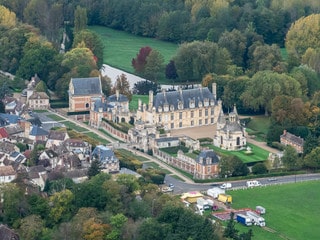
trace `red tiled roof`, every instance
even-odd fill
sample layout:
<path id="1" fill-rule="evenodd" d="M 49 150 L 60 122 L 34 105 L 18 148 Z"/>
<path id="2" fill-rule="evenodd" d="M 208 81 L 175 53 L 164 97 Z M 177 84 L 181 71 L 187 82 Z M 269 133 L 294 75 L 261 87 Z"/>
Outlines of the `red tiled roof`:
<path id="1" fill-rule="evenodd" d="M 6 130 L 5 128 L 0 128 L 0 138 L 8 138 L 9 136 L 9 135 Z"/>

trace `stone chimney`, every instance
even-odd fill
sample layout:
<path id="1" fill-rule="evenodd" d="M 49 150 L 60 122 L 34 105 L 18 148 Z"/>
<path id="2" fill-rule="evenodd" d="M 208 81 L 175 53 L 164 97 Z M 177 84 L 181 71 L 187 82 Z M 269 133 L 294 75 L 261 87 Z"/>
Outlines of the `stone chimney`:
<path id="1" fill-rule="evenodd" d="M 116 100 L 119 101 L 119 98 L 120 94 L 118 88 L 116 91 Z"/>
<path id="2" fill-rule="evenodd" d="M 149 92 L 149 105 L 148 106 L 149 110 L 151 110 L 153 106 L 153 92 L 151 89 Z"/>
<path id="3" fill-rule="evenodd" d="M 217 98 L 217 90 L 216 83 L 212 83 L 212 92 L 214 100 L 218 99 Z"/>

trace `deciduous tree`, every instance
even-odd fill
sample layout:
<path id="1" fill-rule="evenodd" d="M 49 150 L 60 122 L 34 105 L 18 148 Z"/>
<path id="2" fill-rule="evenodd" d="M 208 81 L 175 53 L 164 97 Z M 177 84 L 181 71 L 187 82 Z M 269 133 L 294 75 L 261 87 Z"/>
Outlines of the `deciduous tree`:
<path id="1" fill-rule="evenodd" d="M 77 48 L 76 47 L 83 42 L 85 45 L 85 47 L 89 48 L 92 52 L 97 63 L 98 68 L 101 68 L 103 63 L 104 63 L 103 52 L 104 47 L 102 42 L 98 35 L 94 32 L 91 31 L 87 29 L 83 29 L 83 30 L 76 32 L 73 42 L 73 48 Z"/>
<path id="2" fill-rule="evenodd" d="M 115 94 L 117 89 L 118 91 L 119 89 L 119 93 L 125 95 L 131 102 L 132 96 L 132 94 L 130 90 L 130 85 L 125 74 L 121 74 L 119 77 L 118 75 L 115 83 L 112 89 L 112 93 Z"/>
<path id="3" fill-rule="evenodd" d="M 83 8 L 79 6 L 77 6 L 76 10 L 75 8 L 74 19 L 74 33 L 76 33 L 86 28 L 87 26 L 87 20 L 88 22 L 87 16 L 87 12 L 86 8 Z"/>
<path id="4" fill-rule="evenodd" d="M 313 14 L 299 19 L 293 23 L 287 33 L 286 37 L 286 41 L 285 43 L 288 54 L 289 60 L 294 63 L 299 63 L 301 58 L 306 52 L 308 48 L 316 49 L 320 47 L 320 41 L 319 37 L 320 31 L 320 27 L 319 23 L 320 19 L 320 14 Z"/>
<path id="5" fill-rule="evenodd" d="M 148 79 L 155 82 L 163 75 L 164 71 L 164 59 L 160 52 L 154 49 L 149 53 L 149 54 L 146 59 L 146 63 L 144 68 L 144 72 L 143 75 Z"/>
<path id="6" fill-rule="evenodd" d="M 284 153 L 282 158 L 281 159 L 284 166 L 289 170 L 297 170 L 301 166 L 301 162 L 299 162 L 300 159 L 297 152 L 292 146 L 289 145 L 285 147 Z"/>
<path id="7" fill-rule="evenodd" d="M 142 47 L 139 51 L 139 52 L 136 57 L 132 59 L 132 65 L 136 73 L 143 73 L 144 71 L 145 66 L 147 62 L 147 60 L 146 60 L 148 56 L 152 50 L 153 49 L 148 46 L 144 47 Z"/>
<path id="8" fill-rule="evenodd" d="M 316 147 L 309 153 L 304 157 L 304 161 L 303 162 L 305 166 L 311 169 L 315 170 L 320 168 L 320 147 Z"/>

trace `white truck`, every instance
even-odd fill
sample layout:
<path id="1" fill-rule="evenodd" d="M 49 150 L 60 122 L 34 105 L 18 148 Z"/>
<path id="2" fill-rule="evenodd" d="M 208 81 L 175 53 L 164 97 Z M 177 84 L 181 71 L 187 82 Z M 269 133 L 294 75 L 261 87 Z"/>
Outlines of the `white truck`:
<path id="1" fill-rule="evenodd" d="M 224 183 L 219 187 L 222 189 L 228 189 L 232 188 L 232 184 L 230 183 Z"/>
<path id="2" fill-rule="evenodd" d="M 254 180 L 250 180 L 252 181 L 247 181 L 246 183 L 247 187 L 256 187 L 261 186 L 263 185 L 259 182 L 261 181 Z"/>
<path id="3" fill-rule="evenodd" d="M 265 219 L 256 213 L 251 211 L 247 211 L 247 216 L 251 218 L 251 220 L 254 224 L 255 225 L 259 225 L 257 226 L 264 227 L 266 225 L 265 220 Z"/>
<path id="4" fill-rule="evenodd" d="M 212 197 L 216 199 L 217 197 L 218 199 L 219 194 L 225 194 L 225 190 L 218 187 L 215 187 L 207 190 L 207 195 Z"/>
<path id="5" fill-rule="evenodd" d="M 242 224 L 246 226 L 250 226 L 252 225 L 252 221 L 250 217 L 246 215 L 242 214 L 237 214 L 236 218 L 237 222 Z"/>

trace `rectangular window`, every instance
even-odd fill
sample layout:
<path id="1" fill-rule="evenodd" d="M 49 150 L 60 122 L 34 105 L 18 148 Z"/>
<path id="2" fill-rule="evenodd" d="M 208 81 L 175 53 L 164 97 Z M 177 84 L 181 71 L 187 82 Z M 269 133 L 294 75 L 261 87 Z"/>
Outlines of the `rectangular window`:
<path id="1" fill-rule="evenodd" d="M 211 122 L 213 125 L 214 121 L 214 118 L 211 118 Z"/>
<path id="2" fill-rule="evenodd" d="M 179 128 L 183 127 L 182 126 L 182 122 L 179 123 Z"/>
<path id="3" fill-rule="evenodd" d="M 214 115 L 214 108 L 211 108 L 211 115 Z"/>
<path id="4" fill-rule="evenodd" d="M 205 119 L 205 124 L 208 124 L 208 119 Z"/>
<path id="5" fill-rule="evenodd" d="M 194 111 L 191 111 L 191 118 L 195 117 L 194 116 Z"/>
<path id="6" fill-rule="evenodd" d="M 195 121 L 191 120 L 191 126 L 194 126 L 194 122 Z"/>
<path id="7" fill-rule="evenodd" d="M 174 123 L 171 123 L 171 129 L 174 129 Z"/>
<path id="8" fill-rule="evenodd" d="M 199 125 L 202 125 L 202 120 L 200 119 L 199 121 Z"/>
<path id="9" fill-rule="evenodd" d="M 171 121 L 175 120 L 174 119 L 174 113 L 171 113 Z"/>
<path id="10" fill-rule="evenodd" d="M 205 109 L 205 116 L 208 116 L 208 109 Z"/>
<path id="11" fill-rule="evenodd" d="M 199 110 L 199 117 L 202 117 L 202 110 Z"/>
<path id="12" fill-rule="evenodd" d="M 179 119 L 182 119 L 182 112 L 179 112 Z"/>
<path id="13" fill-rule="evenodd" d="M 161 115 L 159 115 L 159 122 L 161 122 L 162 118 L 161 119 Z"/>

